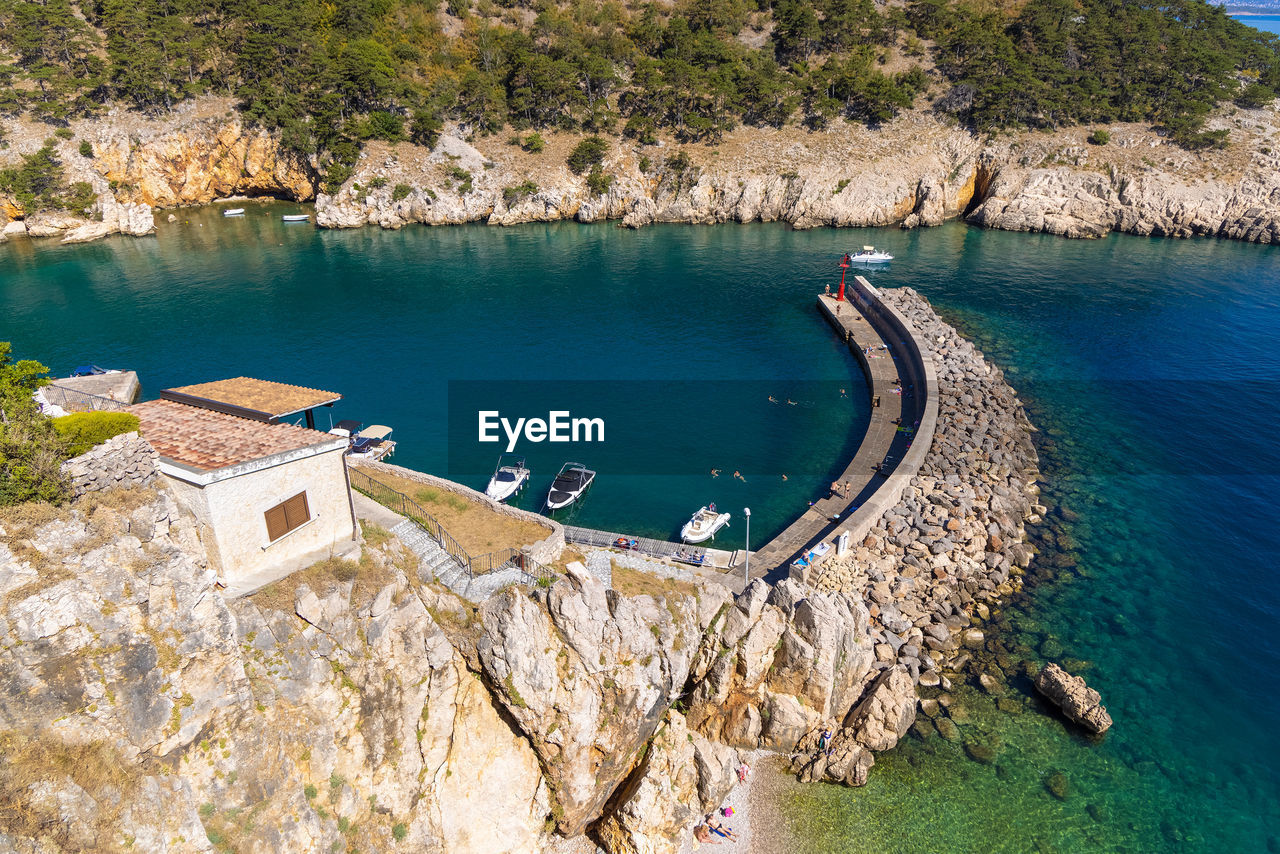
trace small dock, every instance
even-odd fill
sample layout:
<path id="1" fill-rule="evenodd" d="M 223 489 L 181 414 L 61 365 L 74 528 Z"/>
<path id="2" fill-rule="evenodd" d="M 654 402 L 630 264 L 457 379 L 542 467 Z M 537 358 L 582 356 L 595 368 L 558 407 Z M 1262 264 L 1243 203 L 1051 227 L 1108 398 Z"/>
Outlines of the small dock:
<path id="1" fill-rule="evenodd" d="M 43 389 L 45 398 L 48 402 L 69 412 L 122 409 L 137 401 L 140 394 L 140 384 L 136 372 L 129 370 L 84 376 L 55 379 Z"/>

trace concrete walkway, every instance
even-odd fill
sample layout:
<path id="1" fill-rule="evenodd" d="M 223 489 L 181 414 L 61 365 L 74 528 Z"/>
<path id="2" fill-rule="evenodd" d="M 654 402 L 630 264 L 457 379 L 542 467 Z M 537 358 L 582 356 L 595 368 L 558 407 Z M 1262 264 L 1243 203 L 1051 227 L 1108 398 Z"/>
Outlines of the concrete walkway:
<path id="1" fill-rule="evenodd" d="M 888 318 L 879 313 L 884 309 L 873 289 L 855 285 L 844 303 L 829 295 L 819 296 L 819 308 L 859 360 L 870 390 L 871 420 L 858 451 L 836 481 L 850 484 L 849 497 L 834 493 L 813 503 L 796 521 L 752 556 L 751 575 L 776 582 L 788 577 L 790 566 L 803 552 L 847 526 L 854 513 L 875 498 L 903 460 L 914 436 L 898 430 L 901 424 L 909 428 L 922 417 L 927 395 L 926 377 L 915 362 L 915 344 L 894 333 Z M 933 426 L 929 424 L 925 444 L 931 440 Z"/>

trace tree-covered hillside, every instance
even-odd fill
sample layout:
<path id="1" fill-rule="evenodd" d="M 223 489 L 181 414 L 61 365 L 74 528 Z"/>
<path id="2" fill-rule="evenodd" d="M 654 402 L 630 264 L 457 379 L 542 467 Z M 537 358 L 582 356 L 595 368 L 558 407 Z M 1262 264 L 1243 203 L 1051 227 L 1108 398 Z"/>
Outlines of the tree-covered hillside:
<path id="1" fill-rule="evenodd" d="M 1007 6 L 988 0 L 911 0 L 905 5 L 876 6 L 871 0 L 626 0 L 65 0 L 0 0 L 0 112 L 29 112 L 56 125 L 115 101 L 157 113 L 200 93 L 234 94 L 249 119 L 281 130 L 288 146 L 333 157 L 339 179 L 363 138 L 434 140 L 444 120 L 457 119 L 482 134 L 507 126 L 624 133 L 645 142 L 663 129 L 683 140 L 713 140 L 739 123 L 776 126 L 793 121 L 818 129 L 838 116 L 875 125 L 910 107 L 929 105 L 978 130 L 1007 127 L 1051 127 L 1084 122 L 1145 121 L 1164 126 L 1185 146 L 1221 144 L 1223 135 L 1202 133 L 1203 120 L 1217 102 L 1233 99 L 1249 107 L 1270 101 L 1280 83 L 1276 39 L 1243 26 L 1203 0 L 1018 0 Z"/>

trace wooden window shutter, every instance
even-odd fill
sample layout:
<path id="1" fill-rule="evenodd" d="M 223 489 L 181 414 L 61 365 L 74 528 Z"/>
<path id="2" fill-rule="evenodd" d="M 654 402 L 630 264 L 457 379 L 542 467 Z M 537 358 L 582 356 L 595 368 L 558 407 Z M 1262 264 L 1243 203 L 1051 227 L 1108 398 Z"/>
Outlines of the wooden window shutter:
<path id="1" fill-rule="evenodd" d="M 309 507 L 305 491 L 268 510 L 264 514 L 266 522 L 269 542 L 273 542 L 310 520 Z"/>
<path id="2" fill-rule="evenodd" d="M 265 516 L 269 541 L 273 541 L 283 536 L 289 529 L 285 509 L 285 505 L 281 504 L 266 511 Z"/>
<path id="3" fill-rule="evenodd" d="M 283 505 L 289 531 L 298 527 L 310 520 L 309 509 L 305 491 L 287 500 Z"/>

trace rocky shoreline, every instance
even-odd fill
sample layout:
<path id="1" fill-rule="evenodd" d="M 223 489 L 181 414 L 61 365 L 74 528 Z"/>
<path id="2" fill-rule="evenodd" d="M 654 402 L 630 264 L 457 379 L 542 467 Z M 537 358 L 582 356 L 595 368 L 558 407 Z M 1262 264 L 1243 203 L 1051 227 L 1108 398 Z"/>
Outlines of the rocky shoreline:
<path id="1" fill-rule="evenodd" d="M 368 143 L 348 180 L 334 194 L 322 194 L 319 164 L 285 151 L 274 136 L 245 125 L 229 101 L 209 98 L 185 104 L 163 119 L 144 119 L 117 109 L 102 119 L 72 123 L 72 137 L 55 145 L 70 180 L 88 180 L 99 199 L 89 217 L 24 212 L 14 200 L 0 196 L 0 239 L 21 235 L 63 237 L 66 243 L 114 234 L 149 234 L 155 209 L 195 205 L 235 196 L 265 196 L 316 203 L 316 224 L 328 228 L 481 223 L 507 225 L 530 222 L 616 220 L 631 228 L 656 223 L 786 222 L 797 228 L 824 226 L 932 226 L 955 218 L 990 228 L 1096 238 L 1112 231 L 1155 236 L 1212 236 L 1264 243 L 1280 242 L 1280 146 L 1272 147 L 1280 128 L 1280 113 L 1273 107 L 1216 116 L 1209 128 L 1231 130 L 1235 141 L 1224 151 L 1188 153 L 1142 125 L 1111 125 L 1108 146 L 1086 145 L 1089 128 L 983 137 L 946 124 L 924 110 L 907 113 L 878 130 L 838 122 L 827 131 L 739 128 L 717 146 L 659 144 L 642 147 L 624 138 L 614 139 L 601 167 L 614 183 L 600 195 L 565 166 L 565 155 L 578 137 L 552 133 L 545 153 L 529 154 L 495 136 L 476 138 L 459 126 L 449 126 L 433 150 L 406 143 Z M 4 129 L 11 144 L 3 161 L 37 149 L 50 128 L 10 121 Z M 78 141 L 88 142 L 92 155 L 81 155 Z"/>

